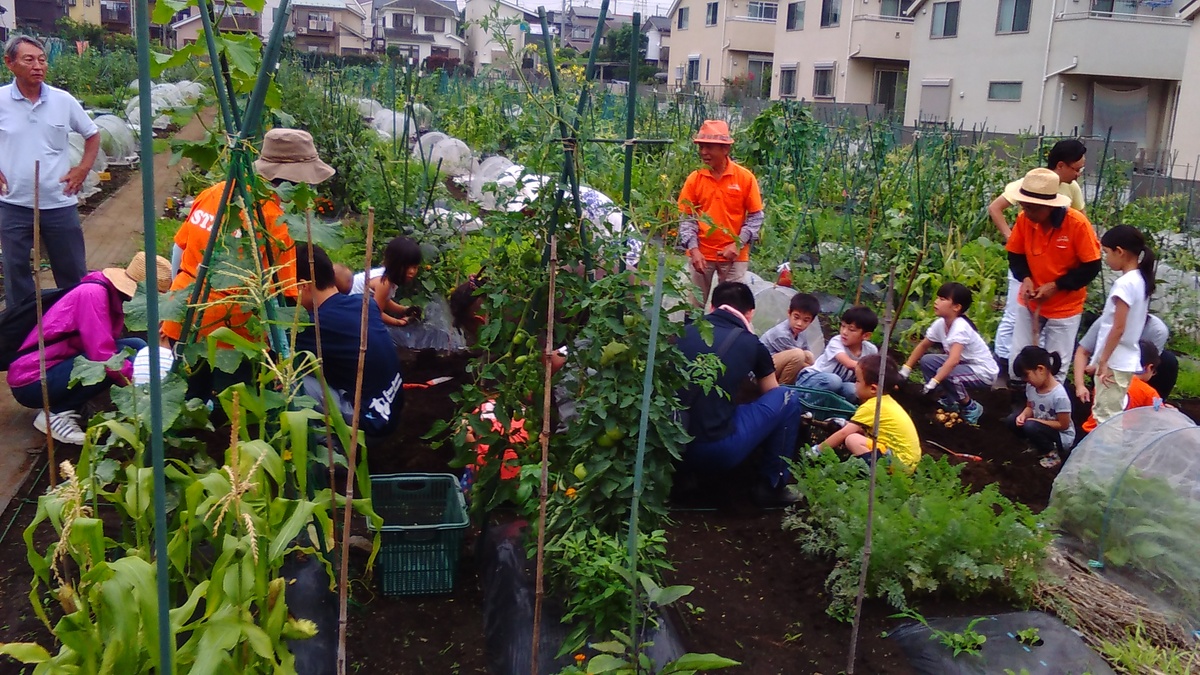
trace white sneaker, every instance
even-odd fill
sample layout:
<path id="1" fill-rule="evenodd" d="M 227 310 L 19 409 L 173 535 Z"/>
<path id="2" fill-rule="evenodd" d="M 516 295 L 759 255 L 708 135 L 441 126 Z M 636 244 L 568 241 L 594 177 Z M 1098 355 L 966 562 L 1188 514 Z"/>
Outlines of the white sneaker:
<path id="1" fill-rule="evenodd" d="M 63 443 L 83 446 L 86 436 L 79 423 L 79 414 L 74 411 L 65 411 L 58 413 L 52 413 L 49 417 L 49 427 L 51 436 L 56 440 Z M 45 434 L 47 430 L 47 423 L 44 411 L 39 411 L 35 417 L 33 425 L 39 432 Z"/>

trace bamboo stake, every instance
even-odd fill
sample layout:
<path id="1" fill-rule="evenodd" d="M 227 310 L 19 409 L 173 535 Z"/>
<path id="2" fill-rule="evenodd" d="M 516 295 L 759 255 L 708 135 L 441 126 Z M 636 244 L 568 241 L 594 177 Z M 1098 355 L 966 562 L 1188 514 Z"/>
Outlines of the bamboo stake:
<path id="1" fill-rule="evenodd" d="M 876 489 L 877 464 L 876 453 L 872 451 L 869 455 L 869 470 L 870 476 L 864 546 L 861 560 L 860 575 L 852 628 L 851 643 L 846 673 L 854 675 L 859 633 L 861 625 L 861 616 L 872 549 L 873 523 Z M 875 410 L 871 437 L 874 443 L 878 443 L 881 409 L 881 400 L 886 390 L 886 364 L 894 320 L 889 321 L 887 315 L 895 313 L 892 306 L 895 276 L 895 270 L 893 266 L 889 274 L 888 288 L 885 298 L 885 314 L 883 343 L 880 349 L 881 362 L 879 372 L 879 380 L 875 400 Z"/>
<path id="2" fill-rule="evenodd" d="M 536 561 L 535 598 L 531 652 L 531 675 L 538 675 L 538 667 L 541 617 L 544 594 L 544 572 L 545 530 L 548 494 L 548 461 L 550 433 L 551 389 L 552 373 L 548 356 L 543 356 L 545 369 L 542 430 L 540 435 L 541 457 L 541 476 L 539 502 L 538 535 Z M 554 336 L 555 289 L 557 265 L 557 236 L 551 233 L 549 245 L 549 282 L 547 322 L 545 351 L 548 353 L 552 348 Z"/>
<path id="3" fill-rule="evenodd" d="M 44 317 L 40 276 L 41 252 L 39 191 L 40 179 L 40 161 L 35 161 L 34 170 L 33 225 L 33 279 L 35 287 L 35 303 L 38 350 L 38 363 L 43 403 L 42 412 L 45 417 L 47 450 L 50 475 L 49 480 L 51 488 L 57 484 L 57 464 L 55 458 L 55 446 L 50 424 L 50 408 L 49 404 L 43 319 Z"/>
<path id="4" fill-rule="evenodd" d="M 343 530 L 340 545 L 339 590 L 339 622 L 337 668 L 338 675 L 346 675 L 346 649 L 348 590 L 348 568 L 347 562 L 354 493 L 358 444 L 359 418 L 362 405 L 362 389 L 367 341 L 367 323 L 370 294 L 364 291 L 360 319 L 360 338 L 350 445 L 347 449 L 347 477 L 345 491 L 345 505 L 343 513 Z M 374 208 L 369 206 L 366 245 L 364 257 L 365 273 L 369 276 L 371 262 L 374 219 Z"/>

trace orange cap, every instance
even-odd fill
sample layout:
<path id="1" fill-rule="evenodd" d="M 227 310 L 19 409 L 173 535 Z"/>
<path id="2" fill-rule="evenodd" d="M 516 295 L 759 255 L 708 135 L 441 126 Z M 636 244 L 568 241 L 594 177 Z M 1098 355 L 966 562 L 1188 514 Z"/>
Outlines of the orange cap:
<path id="1" fill-rule="evenodd" d="M 705 120 L 702 124 L 699 130 L 693 139 L 693 143 L 708 143 L 728 145 L 732 145 L 733 141 L 727 123 L 722 120 Z"/>

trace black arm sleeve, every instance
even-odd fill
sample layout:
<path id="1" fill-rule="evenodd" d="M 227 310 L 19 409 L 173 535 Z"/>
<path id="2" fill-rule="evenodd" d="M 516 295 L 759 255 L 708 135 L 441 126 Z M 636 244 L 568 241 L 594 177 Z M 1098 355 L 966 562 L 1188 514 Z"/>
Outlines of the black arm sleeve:
<path id="1" fill-rule="evenodd" d="M 1009 267 L 1012 274 L 1019 282 L 1031 276 L 1027 258 L 1025 254 L 1009 252 L 1008 257 Z"/>
<path id="2" fill-rule="evenodd" d="M 1102 266 L 1101 259 L 1089 262 L 1086 262 L 1062 275 L 1055 283 L 1059 289 L 1068 291 L 1077 290 L 1084 288 L 1101 272 Z"/>

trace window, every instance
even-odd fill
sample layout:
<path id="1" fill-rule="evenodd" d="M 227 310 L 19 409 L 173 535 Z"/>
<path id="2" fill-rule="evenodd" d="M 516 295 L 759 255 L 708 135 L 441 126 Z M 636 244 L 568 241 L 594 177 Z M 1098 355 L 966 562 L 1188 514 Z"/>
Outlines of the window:
<path id="1" fill-rule="evenodd" d="M 988 100 L 993 101 L 1021 101 L 1022 82 L 990 82 L 988 89 Z"/>
<path id="2" fill-rule="evenodd" d="M 426 16 L 424 19 L 424 31 L 427 33 L 444 33 L 446 21 L 444 17 L 438 17 Z"/>
<path id="3" fill-rule="evenodd" d="M 779 93 L 780 97 L 796 97 L 797 68 L 793 66 L 780 69 L 780 82 Z"/>
<path id="4" fill-rule="evenodd" d="M 394 13 L 392 16 L 392 27 L 406 29 L 411 31 L 413 27 L 415 18 L 413 14 Z"/>
<path id="5" fill-rule="evenodd" d="M 828 65 L 819 65 L 814 67 L 813 94 L 814 98 L 834 98 L 834 75 L 835 67 Z"/>
<path id="6" fill-rule="evenodd" d="M 917 118 L 921 122 L 946 122 L 949 118 L 951 98 L 951 79 L 932 78 L 923 80 L 921 84 L 920 109 Z"/>
<path id="7" fill-rule="evenodd" d="M 1134 14 L 1138 13 L 1138 4 L 1137 0 L 1093 0 L 1091 11 L 1103 16 L 1107 16 L 1115 12 L 1119 14 Z"/>
<path id="8" fill-rule="evenodd" d="M 677 29 L 684 30 L 688 28 L 689 20 L 689 8 L 685 7 L 678 8 L 677 23 Z"/>
<path id="9" fill-rule="evenodd" d="M 1000 0 L 996 34 L 1022 33 L 1028 32 L 1029 28 L 1031 8 L 1031 0 Z"/>
<path id="10" fill-rule="evenodd" d="M 591 29 L 587 26 L 577 26 L 572 28 L 571 35 L 571 39 L 578 39 L 582 40 L 591 39 L 593 35 Z"/>
<path id="11" fill-rule="evenodd" d="M 890 113 L 896 109 L 897 105 L 903 105 L 906 76 L 905 72 L 893 70 L 876 70 L 875 75 L 873 103 L 884 106 L 885 110 Z"/>
<path id="12" fill-rule="evenodd" d="M 956 0 L 949 2 L 941 2 L 933 4 L 933 14 L 931 30 L 931 38 L 948 38 L 957 36 L 958 21 L 960 2 Z"/>
<path id="13" fill-rule="evenodd" d="M 706 8 L 705 26 L 714 26 L 717 24 L 718 14 L 718 2 L 708 2 Z"/>
<path id="14" fill-rule="evenodd" d="M 838 26 L 840 24 L 841 0 L 822 0 L 821 20 L 820 24 L 822 28 Z"/>
<path id="15" fill-rule="evenodd" d="M 773 23 L 777 20 L 778 4 L 774 2 L 765 2 L 758 0 L 752 0 L 748 3 L 747 12 L 749 18 L 765 22 Z"/>
<path id="16" fill-rule="evenodd" d="M 751 79 L 751 84 L 750 95 L 755 98 L 761 98 L 766 99 L 770 98 L 771 82 L 773 66 L 772 61 L 759 57 L 752 57 L 748 59 L 747 72 Z"/>
<path id="17" fill-rule="evenodd" d="M 911 7 L 913 0 L 882 0 L 880 12 L 881 16 L 894 17 L 899 17 L 904 15 Z"/>
<path id="18" fill-rule="evenodd" d="M 804 19 L 805 1 L 790 2 L 787 7 L 786 28 L 789 31 L 794 31 L 803 30 L 804 24 Z"/>
<path id="19" fill-rule="evenodd" d="M 690 83 L 699 83 L 700 60 L 699 57 L 694 57 L 688 59 L 686 81 Z"/>

